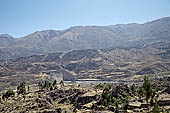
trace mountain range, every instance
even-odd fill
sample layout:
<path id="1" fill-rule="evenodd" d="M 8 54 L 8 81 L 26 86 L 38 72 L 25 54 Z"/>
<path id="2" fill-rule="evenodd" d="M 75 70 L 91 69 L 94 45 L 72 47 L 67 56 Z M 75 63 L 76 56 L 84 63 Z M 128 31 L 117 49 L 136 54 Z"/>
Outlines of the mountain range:
<path id="1" fill-rule="evenodd" d="M 63 74 L 63 80 L 81 80 L 86 79 L 122 81 L 123 80 L 131 80 L 142 75 L 153 75 L 170 74 L 170 17 L 167 17 L 149 22 L 142 24 L 138 24 L 134 23 L 130 24 L 124 24 L 105 26 L 77 26 L 64 30 L 51 30 L 39 31 L 20 38 L 14 38 L 8 34 L 4 34 L 0 35 L 0 90 L 11 86 L 15 86 L 21 81 L 27 81 L 28 84 L 34 84 L 48 76 L 49 77 L 58 76 Z"/>
<path id="2" fill-rule="evenodd" d="M 78 26 L 72 27 L 68 29 L 62 30 L 50 30 L 38 31 L 23 37 L 19 38 L 14 38 L 8 34 L 4 34 L 0 35 L 0 60 L 8 60 L 14 58 L 24 57 L 37 54 L 45 54 L 57 52 L 66 52 L 74 50 L 97 49 L 106 49 L 118 47 L 130 47 L 141 46 L 141 47 L 151 43 L 160 42 L 165 42 L 170 41 L 170 17 L 166 17 L 159 19 L 149 22 L 142 24 L 130 23 L 132 24 L 121 24 L 105 26 Z"/>

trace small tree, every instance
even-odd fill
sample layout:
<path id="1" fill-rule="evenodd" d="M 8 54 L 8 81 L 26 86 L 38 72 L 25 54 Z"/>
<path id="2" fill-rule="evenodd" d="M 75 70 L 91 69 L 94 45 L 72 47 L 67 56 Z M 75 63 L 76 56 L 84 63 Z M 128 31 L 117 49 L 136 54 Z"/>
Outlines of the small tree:
<path id="1" fill-rule="evenodd" d="M 38 82 L 38 84 L 39 90 L 43 90 L 43 84 L 40 82 Z"/>
<path id="2" fill-rule="evenodd" d="M 40 90 L 46 89 L 47 90 L 53 90 L 53 86 L 54 82 L 53 85 L 50 81 L 46 80 L 42 82 L 40 82 L 39 81 L 38 86 Z"/>
<path id="3" fill-rule="evenodd" d="M 156 94 L 156 90 L 154 89 L 152 89 L 152 93 L 150 103 L 151 106 L 155 105 L 154 104 L 154 99 Z"/>
<path id="4" fill-rule="evenodd" d="M 17 88 L 17 94 L 20 95 L 20 94 L 25 95 L 26 91 L 25 82 L 23 82 L 19 84 Z"/>
<path id="5" fill-rule="evenodd" d="M 123 108 L 126 112 L 128 110 L 129 104 L 129 98 L 130 97 L 126 96 L 123 106 Z"/>
<path id="6" fill-rule="evenodd" d="M 15 96 L 15 92 L 13 90 L 9 89 L 9 90 L 4 93 L 3 92 L 2 99 L 4 100 L 10 98 L 8 97 L 12 97 Z"/>
<path id="7" fill-rule="evenodd" d="M 55 86 L 57 83 L 57 81 L 55 79 L 52 85 Z"/>
<path id="8" fill-rule="evenodd" d="M 115 103 L 115 113 L 119 113 L 119 107 L 118 102 L 115 98 L 114 105 Z"/>
<path id="9" fill-rule="evenodd" d="M 132 84 L 131 89 L 134 95 L 136 92 L 136 88 L 135 84 Z"/>
<path id="10" fill-rule="evenodd" d="M 145 76 L 144 79 L 143 88 L 145 92 L 145 97 L 147 104 L 148 102 L 148 101 L 152 95 L 153 91 L 152 86 L 149 80 L 148 81 L 148 77 Z"/>
<path id="11" fill-rule="evenodd" d="M 61 86 L 64 86 L 64 82 L 62 80 L 60 83 Z"/>
<path id="12" fill-rule="evenodd" d="M 15 92 L 13 90 L 9 89 L 6 93 L 6 94 L 8 97 L 15 96 Z"/>
<path id="13" fill-rule="evenodd" d="M 47 90 L 51 90 L 50 89 L 52 86 L 51 82 L 47 80 L 46 80 L 44 85 L 43 88 L 46 88 Z"/>
<path id="14" fill-rule="evenodd" d="M 153 108 L 152 112 L 155 113 L 160 113 L 161 111 L 159 105 L 156 103 L 158 102 L 156 102 Z"/>
<path id="15" fill-rule="evenodd" d="M 143 97 L 145 92 L 143 88 L 144 87 L 139 87 L 139 92 L 138 90 L 139 96 L 139 97 Z"/>
<path id="16" fill-rule="evenodd" d="M 104 87 L 103 92 L 101 96 L 101 98 L 99 102 L 101 104 L 105 106 L 112 105 L 114 103 L 114 99 L 113 95 L 114 93 L 110 84 L 106 84 Z"/>

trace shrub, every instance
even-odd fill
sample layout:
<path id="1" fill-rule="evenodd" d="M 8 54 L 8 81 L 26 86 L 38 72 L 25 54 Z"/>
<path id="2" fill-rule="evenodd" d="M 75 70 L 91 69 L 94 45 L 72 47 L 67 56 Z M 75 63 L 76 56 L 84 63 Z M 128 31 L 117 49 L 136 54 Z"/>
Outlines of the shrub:
<path id="1" fill-rule="evenodd" d="M 60 83 L 61 86 L 64 86 L 64 82 L 62 80 Z"/>
<path id="2" fill-rule="evenodd" d="M 136 92 L 136 88 L 135 84 L 132 84 L 131 88 L 130 88 L 132 91 L 134 95 Z"/>
<path id="3" fill-rule="evenodd" d="M 55 86 L 57 83 L 57 81 L 55 79 L 52 85 Z"/>
<path id="4" fill-rule="evenodd" d="M 48 90 L 52 90 L 53 86 L 52 88 L 52 83 L 50 81 L 46 80 L 42 82 L 40 82 L 38 83 L 39 89 L 43 90 L 44 89 Z"/>
<path id="5" fill-rule="evenodd" d="M 144 78 L 144 82 L 143 87 L 145 91 L 145 97 L 147 98 L 145 98 L 147 102 L 148 102 L 148 101 L 152 94 L 152 86 L 150 82 L 146 76 Z"/>
<path id="6" fill-rule="evenodd" d="M 123 104 L 123 108 L 126 112 L 129 106 L 129 97 L 127 95 Z"/>
<path id="7" fill-rule="evenodd" d="M 156 113 L 160 113 L 160 108 L 157 103 L 156 103 L 153 108 L 153 111 L 151 112 Z"/>
<path id="8" fill-rule="evenodd" d="M 3 93 L 2 97 L 3 101 L 5 99 L 9 99 L 7 98 L 15 96 L 15 92 L 13 90 L 9 89 L 9 90 L 4 93 Z"/>
<path id="9" fill-rule="evenodd" d="M 24 95 L 26 92 L 26 90 L 25 83 L 23 82 L 19 84 L 17 88 L 17 94 L 20 95 L 20 94 Z"/>
<path id="10" fill-rule="evenodd" d="M 119 107 L 118 102 L 115 98 L 114 105 L 115 103 L 115 113 L 119 113 Z"/>
<path id="11" fill-rule="evenodd" d="M 100 99 L 99 103 L 105 106 L 108 106 L 113 104 L 114 102 L 114 95 L 113 97 L 114 92 L 113 92 L 110 84 L 108 84 L 104 86 L 103 92 Z"/>

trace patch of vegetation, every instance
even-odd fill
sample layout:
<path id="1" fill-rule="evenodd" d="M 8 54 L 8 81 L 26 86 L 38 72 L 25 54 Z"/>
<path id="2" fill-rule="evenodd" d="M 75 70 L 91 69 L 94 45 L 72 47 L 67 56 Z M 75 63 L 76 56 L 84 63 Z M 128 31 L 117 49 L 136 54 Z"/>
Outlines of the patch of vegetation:
<path id="1" fill-rule="evenodd" d="M 9 98 L 10 97 L 14 97 L 15 96 L 15 92 L 12 90 L 10 89 L 8 90 L 4 93 L 2 95 L 2 99 L 4 100 Z"/>
<path id="2" fill-rule="evenodd" d="M 160 113 L 161 111 L 159 105 L 158 106 L 157 101 L 154 105 L 152 112 L 155 113 Z"/>
<path id="3" fill-rule="evenodd" d="M 17 88 L 17 94 L 20 95 L 20 94 L 25 95 L 26 93 L 26 89 L 25 82 L 23 82 L 19 84 Z"/>
<path id="4" fill-rule="evenodd" d="M 52 90 L 53 88 L 53 86 L 51 82 L 47 80 L 46 80 L 42 82 L 39 82 L 38 85 L 40 90 L 46 89 L 47 90 Z"/>
<path id="5" fill-rule="evenodd" d="M 110 84 L 108 84 L 104 86 L 103 92 L 101 96 L 101 98 L 99 102 L 99 104 L 101 104 L 105 106 L 112 105 L 114 102 L 115 98 L 113 97 L 114 93 L 114 90 L 113 92 L 112 88 Z"/>

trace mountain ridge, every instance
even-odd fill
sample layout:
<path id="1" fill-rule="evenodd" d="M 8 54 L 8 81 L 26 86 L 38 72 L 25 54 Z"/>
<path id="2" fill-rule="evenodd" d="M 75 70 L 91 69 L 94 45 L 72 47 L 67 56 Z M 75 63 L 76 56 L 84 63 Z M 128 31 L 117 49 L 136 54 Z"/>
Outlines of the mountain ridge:
<path id="1" fill-rule="evenodd" d="M 147 22 L 143 24 L 132 23 L 128 24 L 121 24 L 105 26 L 76 26 L 63 30 L 48 30 L 38 31 L 25 36 L 20 38 L 10 38 L 13 36 L 4 35 L 0 35 L 0 50 L 3 54 L 6 50 L 6 54 L 0 55 L 0 60 L 4 60 L 12 58 L 17 58 L 21 56 L 28 56 L 40 53 L 44 54 L 48 53 L 69 51 L 73 50 L 96 49 L 103 49 L 115 47 L 130 47 L 135 45 L 140 46 L 147 44 L 151 42 L 156 42 L 163 41 L 165 42 L 170 40 L 170 17 L 165 17 L 153 21 Z M 5 38 L 3 37 L 9 37 L 4 40 L 1 40 Z"/>

